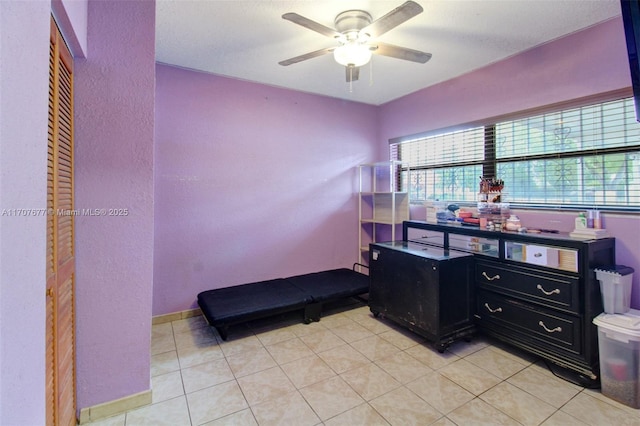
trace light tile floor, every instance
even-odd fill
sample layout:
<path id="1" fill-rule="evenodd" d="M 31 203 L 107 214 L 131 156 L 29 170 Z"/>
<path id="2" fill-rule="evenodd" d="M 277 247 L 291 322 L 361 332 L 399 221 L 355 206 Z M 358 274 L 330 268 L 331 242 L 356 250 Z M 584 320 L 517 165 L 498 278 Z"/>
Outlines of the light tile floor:
<path id="1" fill-rule="evenodd" d="M 153 326 L 151 375 L 153 404 L 91 424 L 108 426 L 165 425 L 294 425 L 444 425 L 640 425 L 640 412 L 606 398 L 598 391 L 585 389 L 554 376 L 539 359 L 483 337 L 476 337 L 470 342 L 456 342 L 441 354 L 422 338 L 383 319 L 377 319 L 360 303 L 343 304 L 324 314 L 321 322 L 304 325 L 298 316 L 282 316 L 231 328 L 228 341 L 222 341 L 215 330 L 207 325 L 201 316 Z"/>

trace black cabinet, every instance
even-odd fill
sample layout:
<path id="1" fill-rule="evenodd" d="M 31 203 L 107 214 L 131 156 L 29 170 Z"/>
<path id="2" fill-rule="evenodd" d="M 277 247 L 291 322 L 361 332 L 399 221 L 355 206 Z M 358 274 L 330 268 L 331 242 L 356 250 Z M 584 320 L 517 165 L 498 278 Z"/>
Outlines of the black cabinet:
<path id="1" fill-rule="evenodd" d="M 371 244 L 369 254 L 369 271 L 370 279 L 369 306 L 375 316 L 381 315 L 423 336 L 434 343 L 440 352 L 456 339 L 468 336 L 474 332 L 473 317 L 473 256 L 469 254 L 416 243 L 398 241 L 394 242 Z"/>
<path id="2" fill-rule="evenodd" d="M 475 312 L 476 325 L 482 332 L 544 358 L 562 367 L 576 372 L 585 385 L 599 381 L 599 370 L 597 328 L 591 321 L 603 311 L 599 284 L 595 277 L 594 268 L 615 264 L 615 240 L 611 238 L 592 240 L 580 240 L 572 238 L 567 234 L 524 234 L 484 230 L 414 221 L 406 221 L 403 226 L 403 239 L 407 241 L 439 241 L 436 245 L 445 249 L 452 247 L 466 247 L 467 251 L 474 254 Z"/>

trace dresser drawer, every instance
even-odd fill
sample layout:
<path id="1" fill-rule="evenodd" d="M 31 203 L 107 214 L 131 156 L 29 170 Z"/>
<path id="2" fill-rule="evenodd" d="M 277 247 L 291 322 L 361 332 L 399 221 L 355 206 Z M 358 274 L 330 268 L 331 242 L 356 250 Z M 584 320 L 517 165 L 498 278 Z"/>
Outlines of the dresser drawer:
<path id="1" fill-rule="evenodd" d="M 480 254 L 497 258 L 499 255 L 499 240 L 495 239 L 485 238 L 475 236 L 459 235 L 451 234 L 453 235 L 449 235 L 449 248 L 452 249 L 470 252 Z"/>
<path id="2" fill-rule="evenodd" d="M 515 297 L 543 304 L 553 308 L 558 308 L 576 313 L 580 313 L 579 292 L 579 278 L 566 275 L 550 273 L 530 268 L 519 267 L 485 261 L 477 261 L 475 271 L 475 280 L 480 287 Z"/>
<path id="3" fill-rule="evenodd" d="M 518 332 L 522 340 L 529 340 L 534 339 L 544 344 L 579 354 L 582 350 L 580 317 L 575 317 L 557 312 L 550 311 L 522 302 L 485 291 L 478 291 L 477 313 L 482 323 L 489 326 L 494 325 Z"/>
<path id="4" fill-rule="evenodd" d="M 432 231 L 409 227 L 407 230 L 407 240 L 409 241 L 435 245 L 440 246 L 444 246 L 444 233 L 442 232 Z"/>
<path id="5" fill-rule="evenodd" d="M 529 244 L 530 245 L 526 245 L 526 262 L 533 264 L 557 268 L 559 264 L 559 252 L 557 248 L 542 246 L 533 245 Z"/>

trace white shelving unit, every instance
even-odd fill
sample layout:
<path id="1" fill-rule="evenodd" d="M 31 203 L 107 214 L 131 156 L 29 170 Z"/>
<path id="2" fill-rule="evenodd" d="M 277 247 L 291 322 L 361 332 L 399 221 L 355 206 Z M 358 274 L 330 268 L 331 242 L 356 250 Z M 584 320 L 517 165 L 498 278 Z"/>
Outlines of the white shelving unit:
<path id="1" fill-rule="evenodd" d="M 359 187 L 359 263 L 368 264 L 369 243 L 399 240 L 402 236 L 402 222 L 409 219 L 409 202 L 408 179 L 409 169 L 408 164 L 398 161 L 388 161 L 360 165 L 358 169 Z"/>

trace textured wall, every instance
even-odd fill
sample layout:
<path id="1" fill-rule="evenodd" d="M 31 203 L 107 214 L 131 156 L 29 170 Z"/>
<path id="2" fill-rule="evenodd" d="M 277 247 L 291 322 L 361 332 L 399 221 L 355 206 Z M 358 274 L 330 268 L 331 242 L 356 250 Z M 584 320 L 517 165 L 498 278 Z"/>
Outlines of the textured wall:
<path id="1" fill-rule="evenodd" d="M 621 18 L 617 18 L 532 49 L 475 71 L 414 93 L 380 107 L 380 154 L 388 157 L 387 143 L 389 139 L 466 123 L 618 89 L 630 86 L 629 70 Z"/>
<path id="2" fill-rule="evenodd" d="M 88 0 L 51 0 L 51 5 L 52 13 L 58 25 L 72 55 L 76 58 L 82 58 L 86 57 L 87 47 L 87 22 Z"/>
<path id="3" fill-rule="evenodd" d="M 380 107 L 381 118 L 379 155 L 383 158 L 388 157 L 388 139 L 469 122 L 628 87 L 631 85 L 622 21 L 617 18 L 557 40 L 460 77 L 420 91 Z M 604 224 L 616 239 L 616 261 L 634 268 L 638 272 L 634 275 L 632 301 L 632 307 L 640 308 L 640 217 L 636 215 L 608 215 L 604 213 Z M 529 212 L 522 218 L 525 225 L 568 231 L 572 230 L 575 214 Z"/>
<path id="4" fill-rule="evenodd" d="M 0 306 L 0 425 L 30 425 L 45 424 L 44 382 L 45 378 L 45 279 L 46 223 L 44 215 L 16 216 L 11 209 L 46 209 L 48 66 L 50 3 L 46 1 L 17 2 L 0 1 L 0 213 Z"/>
<path id="5" fill-rule="evenodd" d="M 150 385 L 150 349 L 153 258 L 153 167 L 155 68 L 154 49 L 155 1 L 90 1 L 88 12 L 88 58 L 76 60 L 75 84 L 76 106 L 75 173 L 77 209 L 106 209 L 100 216 L 76 216 L 77 372 L 78 409 L 148 390 Z"/>
<path id="6" fill-rule="evenodd" d="M 208 289 L 339 267 L 349 267 L 357 258 L 357 186 L 355 169 L 358 164 L 372 160 L 375 156 L 376 124 L 376 107 L 260 85 L 166 66 L 157 65 L 155 182 L 154 316 L 194 307 L 197 293 Z"/>

